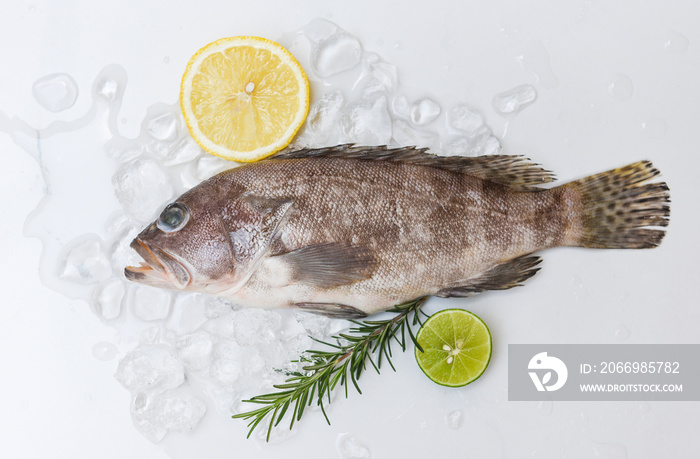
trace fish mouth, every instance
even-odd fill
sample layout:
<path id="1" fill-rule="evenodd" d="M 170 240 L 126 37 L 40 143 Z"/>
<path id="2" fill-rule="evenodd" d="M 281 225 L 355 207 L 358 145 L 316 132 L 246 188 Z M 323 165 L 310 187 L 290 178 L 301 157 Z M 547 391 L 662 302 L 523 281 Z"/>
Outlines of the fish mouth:
<path id="1" fill-rule="evenodd" d="M 192 277 L 186 267 L 172 256 L 164 251 L 157 248 L 151 248 L 138 237 L 131 242 L 130 247 L 136 251 L 144 260 L 139 266 L 127 266 L 124 271 L 125 276 L 128 280 L 156 287 L 176 288 L 182 290 L 190 284 Z"/>

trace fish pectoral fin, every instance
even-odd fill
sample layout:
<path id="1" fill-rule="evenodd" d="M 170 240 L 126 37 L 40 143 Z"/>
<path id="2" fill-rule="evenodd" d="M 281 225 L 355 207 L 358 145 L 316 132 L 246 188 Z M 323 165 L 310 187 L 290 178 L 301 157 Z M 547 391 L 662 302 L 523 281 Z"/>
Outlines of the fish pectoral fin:
<path id="1" fill-rule="evenodd" d="M 367 317 L 366 313 L 352 306 L 334 303 L 297 303 L 290 306 L 293 308 L 297 308 L 307 312 L 326 316 L 332 318 L 358 319 Z"/>
<path id="2" fill-rule="evenodd" d="M 371 277 L 376 268 L 376 260 L 368 248 L 339 243 L 327 243 L 306 246 L 287 253 L 275 256 L 288 265 L 291 275 L 290 282 L 310 285 L 321 288 L 330 288 L 354 283 Z"/>
<path id="3" fill-rule="evenodd" d="M 538 266 L 541 261 L 541 257 L 529 255 L 524 255 L 493 267 L 483 273 L 477 277 L 465 280 L 464 283 L 441 289 L 434 295 L 441 297 L 463 297 L 489 290 L 503 290 L 518 286 L 538 272 L 540 268 Z"/>

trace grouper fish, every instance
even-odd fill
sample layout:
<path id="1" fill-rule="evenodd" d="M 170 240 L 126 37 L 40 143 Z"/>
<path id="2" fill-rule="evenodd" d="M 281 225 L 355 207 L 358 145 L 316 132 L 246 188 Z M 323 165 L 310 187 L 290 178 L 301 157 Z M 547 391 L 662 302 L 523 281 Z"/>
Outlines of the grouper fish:
<path id="1" fill-rule="evenodd" d="M 555 180 L 551 173 L 522 156 L 490 155 L 477 157 L 437 156 L 417 148 L 341 146 L 291 151 L 267 159 L 227 170 L 197 185 L 166 206 L 158 218 L 136 237 L 130 246 L 145 260 L 138 267 L 125 267 L 126 279 L 158 287 L 213 294 L 247 307 L 290 308 L 336 317 L 361 318 L 423 296 L 464 297 L 483 291 L 507 289 L 521 284 L 537 272 L 540 258 L 533 253 L 559 246 L 639 249 L 659 246 L 670 216 L 670 196 L 667 184 L 653 180 L 660 173 L 646 160 L 554 187 L 541 186 Z"/>

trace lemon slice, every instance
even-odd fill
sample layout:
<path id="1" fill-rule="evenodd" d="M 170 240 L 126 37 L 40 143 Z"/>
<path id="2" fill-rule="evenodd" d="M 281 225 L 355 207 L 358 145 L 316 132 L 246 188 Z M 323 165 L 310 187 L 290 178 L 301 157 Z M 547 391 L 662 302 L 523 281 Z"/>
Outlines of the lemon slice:
<path id="1" fill-rule="evenodd" d="M 217 40 L 201 49 L 190 59 L 182 79 L 180 99 L 183 114 L 191 135 L 202 148 L 212 154 L 230 160 L 249 162 L 259 160 L 280 150 L 288 145 L 306 118 L 309 106 L 309 85 L 305 72 L 293 56 L 279 44 L 263 38 L 239 36 Z"/>
<path id="2" fill-rule="evenodd" d="M 489 330 L 485 323 L 477 316 L 467 311 L 460 309 L 447 309 L 439 312 L 431 316 L 423 325 L 415 337 L 424 351 L 423 353 L 416 347 L 415 354 L 418 365 L 431 380 L 441 385 L 453 387 L 461 387 L 474 381 L 482 375 L 490 361 L 492 349 L 492 342 Z"/>

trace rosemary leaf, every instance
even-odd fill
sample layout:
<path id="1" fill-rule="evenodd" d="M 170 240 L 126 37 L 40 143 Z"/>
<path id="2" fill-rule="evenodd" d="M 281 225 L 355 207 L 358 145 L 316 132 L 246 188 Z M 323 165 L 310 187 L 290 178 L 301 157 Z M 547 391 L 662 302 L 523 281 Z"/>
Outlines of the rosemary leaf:
<path id="1" fill-rule="evenodd" d="M 420 298 L 397 306 L 389 311 L 395 314 L 392 318 L 384 320 L 358 321 L 350 320 L 354 326 L 346 333 L 342 333 L 332 337 L 338 344 L 330 343 L 313 338 L 312 340 L 333 349 L 329 351 L 319 350 L 306 350 L 295 363 L 308 363 L 302 367 L 303 372 L 295 371 L 288 374 L 289 378 L 283 383 L 273 386 L 278 391 L 252 397 L 244 402 L 266 406 L 249 411 L 236 414 L 232 418 L 249 420 L 248 438 L 265 418 L 269 417 L 266 440 L 269 441 L 272 429 L 277 427 L 285 416 L 291 405 L 293 405 L 289 429 L 292 429 L 296 421 L 300 421 L 306 408 L 314 402 L 320 407 L 326 421 L 331 424 L 324 405 L 324 396 L 327 403 L 331 403 L 331 392 L 338 386 L 345 386 L 345 396 L 348 396 L 348 377 L 358 393 L 362 394 L 358 381 L 368 362 L 379 373 L 383 361 L 387 361 L 391 368 L 396 371 L 392 361 L 391 340 L 395 340 L 404 352 L 406 348 L 405 330 L 407 331 L 412 342 L 420 349 L 411 327 L 420 324 L 419 312 L 426 298 Z M 376 352 L 377 357 L 376 364 L 372 356 Z"/>

